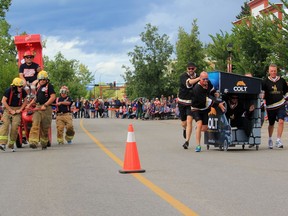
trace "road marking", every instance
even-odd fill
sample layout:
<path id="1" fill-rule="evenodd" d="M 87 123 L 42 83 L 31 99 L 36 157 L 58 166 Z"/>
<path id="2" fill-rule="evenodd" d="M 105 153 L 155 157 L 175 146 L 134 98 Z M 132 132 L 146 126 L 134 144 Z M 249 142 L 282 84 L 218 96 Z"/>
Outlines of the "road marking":
<path id="1" fill-rule="evenodd" d="M 184 215 L 194 216 L 198 216 L 198 214 L 185 205 L 175 198 L 156 185 L 152 182 L 143 176 L 143 174 L 136 173 L 129 174 L 130 175 L 132 175 L 139 181 L 164 200 Z M 80 124 L 81 127 L 84 132 L 97 144 L 99 148 L 103 151 L 113 160 L 121 167 L 123 167 L 123 161 L 110 151 L 97 139 L 83 126 L 83 119 L 81 119 Z M 128 174 L 126 174 L 124 175 L 128 175 Z"/>

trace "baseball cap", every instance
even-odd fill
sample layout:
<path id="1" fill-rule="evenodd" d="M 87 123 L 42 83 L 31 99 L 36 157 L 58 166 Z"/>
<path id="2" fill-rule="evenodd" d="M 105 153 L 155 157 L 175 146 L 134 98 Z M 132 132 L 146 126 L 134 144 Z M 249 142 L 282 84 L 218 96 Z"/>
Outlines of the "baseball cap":
<path id="1" fill-rule="evenodd" d="M 196 67 L 196 64 L 192 62 L 188 62 L 187 67 Z"/>

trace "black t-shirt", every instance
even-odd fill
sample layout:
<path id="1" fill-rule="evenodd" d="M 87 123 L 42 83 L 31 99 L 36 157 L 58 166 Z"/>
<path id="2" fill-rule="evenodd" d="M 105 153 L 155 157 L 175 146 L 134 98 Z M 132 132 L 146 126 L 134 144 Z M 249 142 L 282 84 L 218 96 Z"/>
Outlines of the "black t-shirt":
<path id="1" fill-rule="evenodd" d="M 215 90 L 211 82 L 209 80 L 208 82 L 208 88 L 206 89 L 202 87 L 199 83 L 199 82 L 195 84 L 194 88 L 193 86 L 192 101 L 192 107 L 199 109 L 207 109 L 216 101 L 209 97 L 214 96 Z M 211 103 L 208 103 L 207 98 L 209 98 L 212 100 Z"/>
<path id="2" fill-rule="evenodd" d="M 187 80 L 189 79 L 193 79 L 197 78 L 196 74 L 193 76 L 190 75 L 187 72 L 183 73 L 180 77 L 179 81 L 180 83 L 178 96 L 180 98 L 178 99 L 191 100 L 192 94 L 192 92 L 193 86 L 189 86 L 188 88 L 187 84 Z M 192 105 L 188 103 L 187 105 Z"/>
<path id="3" fill-rule="evenodd" d="M 265 97 L 267 108 L 275 108 L 279 106 L 282 106 L 285 102 L 284 97 L 287 93 L 288 91 L 288 87 L 286 82 L 283 78 L 279 77 L 275 81 L 271 80 L 269 77 L 262 81 L 262 90 L 265 91 Z"/>
<path id="4" fill-rule="evenodd" d="M 26 63 L 20 65 L 19 72 L 19 73 L 23 73 L 24 78 L 30 83 L 31 83 L 36 80 L 37 80 L 37 74 L 38 74 L 37 70 L 39 67 L 40 66 L 36 63 L 32 62 L 32 64 L 31 65 L 27 65 Z"/>
<path id="5" fill-rule="evenodd" d="M 57 112 L 61 112 L 65 113 L 70 112 L 70 108 L 72 104 L 72 99 L 68 96 L 64 98 L 62 97 L 57 98 L 57 102 L 59 103 L 60 102 L 69 101 L 70 103 L 70 105 L 62 105 L 58 106 L 58 108 Z"/>
<path id="6" fill-rule="evenodd" d="M 51 94 L 55 94 L 54 88 L 52 84 L 49 83 L 41 86 L 37 89 L 36 98 L 36 103 L 40 103 L 38 104 L 42 105 L 48 101 L 50 97 Z"/>
<path id="7" fill-rule="evenodd" d="M 17 90 L 17 87 L 9 87 L 11 88 L 7 88 L 4 94 L 4 95 L 7 99 L 7 104 L 12 107 L 18 107 L 22 105 L 22 101 L 27 95 L 26 91 L 22 88 L 22 92 L 20 94 Z M 12 96 L 11 101 L 9 104 L 10 98 L 10 96 L 12 90 Z"/>

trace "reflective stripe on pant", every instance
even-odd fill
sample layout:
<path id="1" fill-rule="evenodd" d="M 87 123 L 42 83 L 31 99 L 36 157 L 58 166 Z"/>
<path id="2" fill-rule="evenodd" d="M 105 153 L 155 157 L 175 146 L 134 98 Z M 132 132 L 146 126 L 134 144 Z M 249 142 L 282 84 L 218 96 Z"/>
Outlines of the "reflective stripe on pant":
<path id="1" fill-rule="evenodd" d="M 65 126 L 66 128 L 66 133 L 65 138 L 67 141 L 71 141 L 74 137 L 75 132 L 74 130 L 72 117 L 71 113 L 64 113 L 66 114 L 59 115 L 58 114 L 56 118 L 57 134 L 57 142 L 60 143 L 64 143 L 64 141 L 63 137 Z"/>
<path id="2" fill-rule="evenodd" d="M 18 134 L 18 127 L 20 124 L 21 120 L 21 116 L 20 114 L 16 114 L 12 115 L 10 113 L 7 109 L 4 109 L 4 112 L 2 118 L 3 123 L 0 128 L 0 144 L 7 144 L 8 142 L 8 137 L 10 124 L 11 124 L 10 135 L 10 139 L 9 143 L 13 145 L 16 141 Z M 15 110 L 19 110 L 21 108 L 19 107 L 11 107 L 11 109 Z"/>
<path id="3" fill-rule="evenodd" d="M 42 147 L 45 146 L 47 146 L 48 140 L 49 142 L 48 131 L 51 126 L 52 118 L 52 108 L 53 107 L 49 106 L 45 109 L 47 110 L 39 110 L 34 112 L 33 115 L 32 122 L 32 126 L 29 135 L 29 143 L 32 144 L 38 144 L 40 137 L 40 142 Z M 39 106 L 35 107 L 40 109 L 41 106 Z"/>

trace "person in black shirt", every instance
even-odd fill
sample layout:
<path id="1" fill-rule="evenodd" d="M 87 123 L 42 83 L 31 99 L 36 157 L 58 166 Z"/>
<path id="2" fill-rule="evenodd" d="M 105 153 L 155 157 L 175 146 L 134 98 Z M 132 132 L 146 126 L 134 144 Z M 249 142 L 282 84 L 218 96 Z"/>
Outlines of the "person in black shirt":
<path id="1" fill-rule="evenodd" d="M 58 144 L 64 144 L 63 134 L 66 127 L 66 131 L 65 138 L 68 144 L 72 144 L 72 140 L 74 137 L 75 132 L 74 130 L 72 117 L 71 108 L 72 103 L 72 99 L 68 96 L 69 90 L 67 86 L 62 86 L 60 89 L 60 97 L 57 98 L 56 101 L 57 112 L 56 117 L 57 137 L 57 140 Z"/>
<path id="2" fill-rule="evenodd" d="M 255 108 L 254 104 L 251 104 L 247 110 L 244 105 L 239 99 L 238 95 L 234 94 L 228 96 L 227 105 L 227 110 L 225 114 L 228 121 L 229 119 L 231 127 L 236 127 L 242 129 L 244 129 L 245 125 L 242 123 L 245 123 L 241 120 L 244 118 L 250 118 Z"/>
<path id="3" fill-rule="evenodd" d="M 40 142 L 43 150 L 46 149 L 49 142 L 49 135 L 48 131 L 51 129 L 52 115 L 52 103 L 54 103 L 56 96 L 53 85 L 49 82 L 48 73 L 45 71 L 40 71 L 37 77 L 39 82 L 38 87 L 36 93 L 36 97 L 26 106 L 28 110 L 32 105 L 36 103 L 36 108 L 33 113 L 32 126 L 29 135 L 29 142 L 31 148 L 36 149 L 39 141 L 40 136 Z"/>
<path id="4" fill-rule="evenodd" d="M 19 66 L 19 76 L 22 80 L 23 79 L 25 89 L 28 94 L 33 94 L 34 96 L 36 92 L 35 91 L 38 80 L 37 79 L 38 72 L 42 71 L 41 70 L 41 68 L 37 63 L 33 62 L 34 58 L 34 53 L 29 50 L 25 52 L 23 56 L 25 62 Z"/>
<path id="5" fill-rule="evenodd" d="M 266 102 L 266 109 L 268 117 L 269 124 L 268 129 L 268 133 L 269 137 L 268 144 L 269 149 L 273 149 L 273 144 L 272 137 L 274 129 L 274 125 L 277 118 L 278 121 L 277 138 L 275 145 L 279 148 L 283 148 L 283 143 L 282 145 L 281 139 L 284 128 L 284 119 L 286 115 L 285 104 L 288 97 L 288 87 L 286 82 L 284 79 L 277 75 L 277 65 L 271 64 L 269 67 L 269 76 L 263 80 L 262 85 L 262 89 L 264 92 L 264 98 Z"/>
<path id="6" fill-rule="evenodd" d="M 225 111 L 225 107 L 224 102 L 220 102 L 214 98 L 215 94 L 217 94 L 211 82 L 209 81 L 207 72 L 203 71 L 200 75 L 200 81 L 193 87 L 192 102 L 191 111 L 193 118 L 196 122 L 197 126 L 196 131 L 196 147 L 195 152 L 200 152 L 201 151 L 201 147 L 200 143 L 201 139 L 201 131 L 206 131 L 208 128 L 208 114 L 210 111 L 211 106 L 216 107 L 218 106 L 221 110 L 223 112 Z"/>
<path id="7" fill-rule="evenodd" d="M 183 73 L 180 77 L 180 83 L 178 97 L 178 101 L 177 99 L 179 111 L 180 113 L 181 125 L 183 129 L 183 136 L 186 142 L 182 145 L 184 149 L 188 149 L 190 139 L 192 132 L 192 123 L 193 119 L 191 113 L 191 105 L 192 89 L 193 85 L 199 81 L 199 76 L 198 78 L 195 72 L 197 68 L 195 64 L 196 63 L 189 62 L 187 65 L 187 71 Z"/>
<path id="8" fill-rule="evenodd" d="M 15 151 L 14 145 L 16 141 L 18 133 L 18 126 L 20 125 L 21 119 L 21 113 L 27 104 L 27 100 L 26 98 L 27 94 L 25 90 L 23 88 L 24 83 L 22 79 L 18 78 L 14 78 L 10 88 L 6 89 L 6 90 L 2 99 L 2 103 L 4 107 L 4 111 L 2 119 L 3 120 L 3 124 L 0 128 L 0 149 L 4 151 L 5 151 L 5 147 L 7 143 L 8 143 L 8 147 L 14 151 Z M 8 138 L 9 132 L 10 130 L 10 139 L 9 144 L 8 142 Z"/>

